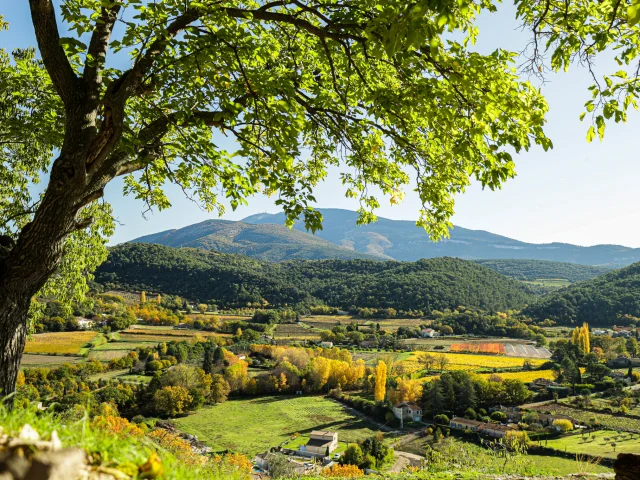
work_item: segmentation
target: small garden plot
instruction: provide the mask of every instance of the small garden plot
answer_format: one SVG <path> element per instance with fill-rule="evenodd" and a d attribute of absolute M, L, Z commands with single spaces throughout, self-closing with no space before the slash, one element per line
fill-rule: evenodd
<path fill-rule="evenodd" d="M 24 351 L 25 353 L 42 354 L 80 355 L 87 344 L 96 337 L 97 332 L 91 331 L 79 331 L 77 332 L 52 332 L 40 334 L 36 334 L 27 340 Z"/>
<path fill-rule="evenodd" d="M 640 454 L 640 435 L 627 432 L 620 432 L 608 430 L 597 430 L 584 435 L 580 434 L 572 434 L 554 440 L 550 440 L 544 444 L 550 448 L 571 453 L 592 455 L 609 458 L 616 458 L 619 453 L 625 453 Z"/>
<path fill-rule="evenodd" d="M 219 452 L 228 449 L 252 456 L 291 439 L 297 434 L 307 435 L 314 430 L 326 430 L 338 432 L 340 442 L 356 442 L 376 434 L 377 427 L 369 421 L 354 415 L 347 409 L 337 402 L 320 396 L 272 396 L 228 401 L 222 404 L 203 408 L 186 417 L 174 419 L 175 424 L 184 432 L 197 435 L 199 439 Z"/>
<path fill-rule="evenodd" d="M 498 355 L 505 355 L 505 345 L 501 343 L 489 342 L 479 342 L 477 343 L 455 343 L 450 345 L 450 352 L 471 353 L 478 353 Z"/>

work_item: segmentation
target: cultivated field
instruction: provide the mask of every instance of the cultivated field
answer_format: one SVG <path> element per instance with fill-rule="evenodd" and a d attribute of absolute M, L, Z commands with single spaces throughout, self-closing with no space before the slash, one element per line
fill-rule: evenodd
<path fill-rule="evenodd" d="M 447 369 L 468 370 L 472 371 L 483 368 L 518 368 L 523 366 L 525 358 L 520 358 L 504 356 L 467 354 L 443 353 L 448 362 Z M 408 361 L 416 361 L 425 353 L 421 352 L 412 352 L 412 355 Z M 540 359 L 531 359 L 531 363 L 535 368 L 546 362 Z M 437 357 L 441 354 L 434 354 Z"/>
<path fill-rule="evenodd" d="M 554 380 L 553 370 L 536 370 L 532 371 L 512 372 L 507 372 L 492 374 L 480 374 L 481 377 L 488 378 L 493 375 L 498 375 L 504 380 L 511 379 L 515 379 L 520 380 L 525 383 L 528 383 L 539 378 L 542 378 L 550 380 Z"/>
<path fill-rule="evenodd" d="M 609 458 L 616 458 L 619 453 L 625 453 L 640 454 L 640 435 L 623 432 L 619 432 L 607 430 L 599 430 L 585 434 L 584 438 L 581 434 L 575 434 L 548 441 L 546 446 L 561 451 L 580 454 L 587 454 Z"/>
<path fill-rule="evenodd" d="M 52 366 L 59 365 L 66 363 L 76 363 L 82 361 L 82 357 L 74 356 L 53 355 L 35 354 L 24 353 L 21 362 L 21 367 L 33 368 L 36 367 L 46 367 L 51 368 Z"/>
<path fill-rule="evenodd" d="M 80 331 L 76 332 L 53 332 L 36 334 L 27 340 L 25 347 L 25 353 L 42 354 L 80 355 L 85 345 L 96 337 L 97 332 L 91 331 Z"/>
<path fill-rule="evenodd" d="M 308 340 L 317 341 L 321 339 L 318 331 L 298 324 L 280 324 L 276 326 L 274 337 L 278 340 L 288 340 L 292 341 L 301 340 Z"/>
<path fill-rule="evenodd" d="M 217 451 L 228 449 L 249 455 L 253 455 L 278 445 L 296 433 L 307 434 L 314 430 L 338 431 L 340 441 L 354 442 L 375 434 L 377 429 L 373 424 L 352 414 L 337 402 L 318 396 L 300 396 L 294 397 L 274 396 L 228 401 L 222 404 L 204 408 L 189 416 L 174 419 L 175 424 L 183 431 L 195 435 Z"/>
<path fill-rule="evenodd" d="M 536 358 L 542 358 L 546 359 L 551 358 L 551 352 L 547 348 L 543 347 L 536 347 L 532 345 L 518 344 L 507 343 L 505 346 L 505 352 L 507 356 L 521 357 Z"/>
<path fill-rule="evenodd" d="M 478 353 L 499 355 L 503 355 L 506 353 L 504 344 L 492 342 L 478 342 L 476 343 L 457 343 L 451 344 L 449 351 L 451 352 Z"/>

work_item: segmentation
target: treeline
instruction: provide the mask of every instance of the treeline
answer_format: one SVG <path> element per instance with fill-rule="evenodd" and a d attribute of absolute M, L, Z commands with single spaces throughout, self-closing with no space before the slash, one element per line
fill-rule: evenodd
<path fill-rule="evenodd" d="M 231 255 L 192 249 L 180 249 L 148 244 L 128 244 L 112 248 L 108 260 L 96 271 L 96 280 L 106 288 L 134 291 L 148 290 L 165 292 L 182 296 L 196 302 L 213 303 L 225 308 L 253 305 L 283 306 L 287 305 L 310 306 L 322 303 L 347 310 L 366 308 L 431 311 L 452 308 L 462 305 L 494 311 L 516 308 L 532 300 L 531 290 L 519 283 L 472 262 L 451 258 L 440 258 L 408 262 L 381 262 L 362 260 L 289 261 L 278 264 L 260 261 L 239 255 Z"/>
<path fill-rule="evenodd" d="M 571 263 L 540 260 L 510 259 L 484 259 L 474 261 L 481 265 L 496 271 L 503 275 L 522 281 L 531 281 L 539 279 L 564 279 L 572 283 L 591 279 L 604 274 L 610 272 L 612 268 Z"/>
<path fill-rule="evenodd" d="M 621 269 L 611 272 L 593 279 L 575 284 L 543 297 L 528 306 L 523 312 L 536 320 L 541 321 L 548 318 L 562 324 L 568 325 L 581 324 L 585 322 L 600 326 L 622 325 L 639 322 L 640 312 L 640 262 Z"/>

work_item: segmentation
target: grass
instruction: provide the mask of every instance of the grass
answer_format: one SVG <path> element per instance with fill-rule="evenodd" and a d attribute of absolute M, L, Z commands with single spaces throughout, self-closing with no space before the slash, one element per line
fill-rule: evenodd
<path fill-rule="evenodd" d="M 340 441 L 358 441 L 375 434 L 377 427 L 365 419 L 355 416 L 338 403 L 320 396 L 272 396 L 247 399 L 231 400 L 221 404 L 204 408 L 189 416 L 175 419 L 176 425 L 185 432 L 197 435 L 199 439 L 218 451 L 229 449 L 252 456 L 291 438 L 296 433 L 307 434 L 314 430 L 338 431 Z"/>
<path fill-rule="evenodd" d="M 587 454 L 609 458 L 616 458 L 619 453 L 625 453 L 640 454 L 640 435 L 606 430 L 599 430 L 590 433 L 584 437 L 579 434 L 568 435 L 554 440 L 550 440 L 544 445 L 550 448 L 571 453 L 582 454 Z M 616 443 L 615 450 L 611 443 Z"/>
<path fill-rule="evenodd" d="M 27 342 L 25 346 L 24 353 L 41 354 L 79 355 L 83 352 L 83 348 L 97 336 L 97 332 L 91 331 L 78 331 L 76 332 L 52 332 L 33 335 Z"/>
<path fill-rule="evenodd" d="M 522 281 L 525 283 L 547 287 L 554 288 L 560 288 L 568 286 L 572 283 L 566 279 L 555 278 L 557 279 L 538 279 L 530 281 Z"/>
<path fill-rule="evenodd" d="M 431 441 L 431 437 L 424 437 L 402 445 L 399 449 L 419 455 L 425 455 L 426 450 L 432 447 L 441 454 L 428 469 L 434 473 L 442 471 L 473 471 L 486 474 L 514 474 L 532 476 L 544 475 L 563 476 L 579 473 L 580 467 L 575 460 L 568 459 L 551 456 L 529 455 L 520 455 L 509 458 L 505 463 L 505 458 L 494 455 L 490 450 L 457 438 L 451 437 L 434 445 Z M 606 466 L 591 466 L 589 472 L 594 474 L 612 472 Z"/>
<path fill-rule="evenodd" d="M 76 419 L 60 417 L 51 412 L 39 412 L 35 408 L 8 410 L 0 406 L 0 425 L 3 433 L 15 438 L 23 425 L 28 424 L 35 429 L 43 439 L 49 439 L 53 431 L 57 432 L 63 447 L 78 447 L 83 449 L 94 464 L 104 466 L 137 471 L 138 467 L 146 462 L 155 451 L 158 455 L 166 473 L 161 477 L 166 480 L 242 480 L 238 474 L 223 474 L 210 468 L 189 464 L 155 443 L 150 438 L 130 435 L 124 433 L 116 434 L 104 428 L 93 427 L 87 417 Z M 128 474 L 122 476 L 129 478 Z"/>

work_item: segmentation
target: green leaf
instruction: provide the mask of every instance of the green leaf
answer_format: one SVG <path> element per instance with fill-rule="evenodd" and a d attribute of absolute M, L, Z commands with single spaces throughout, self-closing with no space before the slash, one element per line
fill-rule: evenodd
<path fill-rule="evenodd" d="M 640 22 L 640 0 L 635 0 L 627 9 L 627 20 L 630 26 L 633 26 Z"/>

